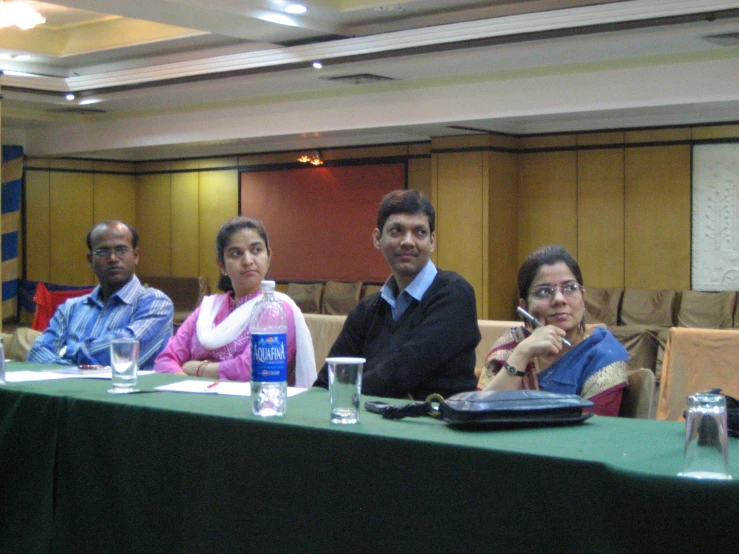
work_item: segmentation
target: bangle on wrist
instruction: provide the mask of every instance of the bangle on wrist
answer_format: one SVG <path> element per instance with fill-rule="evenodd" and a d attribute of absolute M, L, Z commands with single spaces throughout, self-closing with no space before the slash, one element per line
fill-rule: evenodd
<path fill-rule="evenodd" d="M 196 369 L 195 375 L 196 377 L 200 377 L 202 376 L 205 365 L 209 363 L 209 360 L 205 360 L 200 363 Z"/>

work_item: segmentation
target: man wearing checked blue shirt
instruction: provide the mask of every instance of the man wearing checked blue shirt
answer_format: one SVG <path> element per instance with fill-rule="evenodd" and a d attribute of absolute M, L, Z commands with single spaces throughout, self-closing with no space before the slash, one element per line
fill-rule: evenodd
<path fill-rule="evenodd" d="M 428 199 L 414 190 L 399 190 L 388 194 L 381 203 L 373 239 L 375 247 L 382 252 L 390 266 L 392 274 L 379 292 L 365 297 L 350 313 L 339 336 L 331 349 L 329 356 L 354 356 L 366 358 L 362 379 L 362 393 L 373 396 L 424 399 L 430 394 L 437 393 L 445 397 L 459 392 L 476 390 L 475 365 L 475 349 L 481 338 L 477 321 L 475 295 L 472 286 L 457 273 L 437 269 L 429 257 L 435 246 L 435 212 Z M 315 385 L 327 387 L 327 368 L 324 363 Z"/>
<path fill-rule="evenodd" d="M 48 327 L 35 342 L 28 355 L 28 361 L 38 363 L 73 365 L 110 365 L 110 341 L 116 338 L 137 338 L 140 342 L 139 368 L 150 369 L 156 357 L 172 335 L 173 319 L 173 305 L 170 299 L 159 290 L 142 286 L 134 271 L 139 259 L 138 236 L 134 228 L 120 221 L 107 221 L 94 226 L 87 236 L 88 253 L 87 260 L 100 283 L 90 294 L 68 300 L 57 309 Z"/>

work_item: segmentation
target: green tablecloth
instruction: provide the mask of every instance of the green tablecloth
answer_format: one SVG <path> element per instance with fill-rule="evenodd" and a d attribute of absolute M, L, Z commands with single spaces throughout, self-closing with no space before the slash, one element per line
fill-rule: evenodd
<path fill-rule="evenodd" d="M 735 551 L 735 525 L 739 520 L 739 472 L 736 440 L 730 439 L 732 482 L 698 482 L 674 476 L 681 468 L 684 423 L 594 417 L 575 427 L 465 433 L 428 418 L 387 421 L 363 411 L 358 426 L 339 427 L 328 424 L 328 393 L 315 389 L 289 399 L 287 415 L 281 420 L 263 420 L 250 415 L 249 398 L 162 392 L 122 396 L 108 394 L 109 380 L 67 379 L 0 386 L 0 548 L 15 552 L 418 552 L 501 551 L 542 552 Z M 140 388 L 149 390 L 183 376 L 155 375 L 140 378 Z M 9 370 L 38 368 L 31 365 L 9 364 Z"/>

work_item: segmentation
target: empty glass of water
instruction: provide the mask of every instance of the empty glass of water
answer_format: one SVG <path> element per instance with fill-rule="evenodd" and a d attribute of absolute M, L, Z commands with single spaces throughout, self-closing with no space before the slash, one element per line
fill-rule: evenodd
<path fill-rule="evenodd" d="M 134 391 L 137 383 L 137 378 L 139 347 L 139 341 L 135 339 L 126 338 L 111 340 L 110 350 L 112 389 L 108 392 L 115 393 L 126 393 Z"/>
<path fill-rule="evenodd" d="M 330 414 L 330 422 L 336 424 L 353 424 L 358 423 L 363 364 L 367 361 L 363 358 L 344 357 L 326 358 L 328 366 L 330 402 L 331 407 Z"/>
<path fill-rule="evenodd" d="M 728 443 L 726 401 L 725 396 L 720 394 L 699 393 L 689 396 L 687 400 L 686 429 L 683 470 L 679 475 L 700 479 L 732 479 L 728 471 Z"/>

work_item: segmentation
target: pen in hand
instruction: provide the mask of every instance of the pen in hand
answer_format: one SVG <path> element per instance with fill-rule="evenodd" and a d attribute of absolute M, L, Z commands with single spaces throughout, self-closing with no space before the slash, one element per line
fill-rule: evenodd
<path fill-rule="evenodd" d="M 544 326 L 541 322 L 528 312 L 519 306 L 517 308 L 517 312 L 536 327 L 542 327 Z M 566 338 L 561 338 L 562 343 L 569 347 L 572 347 L 572 345 Z"/>

